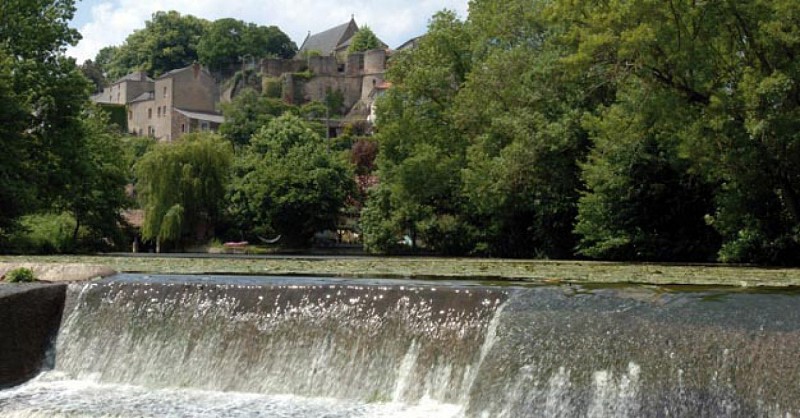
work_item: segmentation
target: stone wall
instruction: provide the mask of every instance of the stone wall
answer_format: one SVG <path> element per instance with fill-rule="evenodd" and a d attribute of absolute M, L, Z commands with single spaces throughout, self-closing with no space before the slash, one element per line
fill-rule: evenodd
<path fill-rule="evenodd" d="M 275 58 L 263 59 L 261 63 L 261 73 L 270 77 L 279 77 L 286 73 L 293 73 L 302 71 L 307 68 L 307 64 L 305 60 L 290 60 Z"/>
<path fill-rule="evenodd" d="M 0 388 L 7 387 L 21 383 L 37 375 L 46 363 L 46 354 L 58 332 L 65 301 L 66 284 L 35 284 L 0 284 Z"/>

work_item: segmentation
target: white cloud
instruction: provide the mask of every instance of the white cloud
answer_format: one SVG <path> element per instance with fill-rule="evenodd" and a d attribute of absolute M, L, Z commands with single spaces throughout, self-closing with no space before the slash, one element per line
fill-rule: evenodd
<path fill-rule="evenodd" d="M 136 29 L 142 28 L 154 12 L 161 10 L 173 10 L 211 20 L 227 17 L 231 17 L 264 25 L 276 25 L 289 35 L 299 46 L 309 31 L 318 32 L 347 21 L 354 15 L 358 24 L 370 26 L 382 40 L 394 48 L 411 37 L 423 33 L 431 16 L 443 8 L 454 10 L 463 18 L 467 13 L 467 0 L 421 0 L 417 1 L 389 0 L 186 0 L 98 0 L 93 3 L 85 0 L 83 7 L 91 7 L 91 16 L 86 23 L 77 28 L 83 36 L 82 42 L 67 51 L 80 62 L 93 58 L 101 47 L 121 44 L 127 36 Z"/>

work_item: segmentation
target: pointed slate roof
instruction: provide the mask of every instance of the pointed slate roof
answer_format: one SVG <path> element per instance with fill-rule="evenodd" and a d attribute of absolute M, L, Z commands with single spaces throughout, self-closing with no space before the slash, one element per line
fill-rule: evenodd
<path fill-rule="evenodd" d="M 318 51 L 323 56 L 328 56 L 332 55 L 340 44 L 348 40 L 358 31 L 358 27 L 353 17 L 349 22 L 332 28 L 320 33 L 308 36 L 299 50 L 300 56 L 303 52 L 310 51 Z"/>

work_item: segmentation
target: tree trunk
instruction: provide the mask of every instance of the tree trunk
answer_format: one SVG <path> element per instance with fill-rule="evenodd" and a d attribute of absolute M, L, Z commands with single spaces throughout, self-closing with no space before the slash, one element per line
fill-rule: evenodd
<path fill-rule="evenodd" d="M 79 231 L 81 225 L 80 221 L 80 217 L 76 212 L 75 215 L 75 227 L 73 231 L 72 238 L 73 246 L 77 248 Z"/>

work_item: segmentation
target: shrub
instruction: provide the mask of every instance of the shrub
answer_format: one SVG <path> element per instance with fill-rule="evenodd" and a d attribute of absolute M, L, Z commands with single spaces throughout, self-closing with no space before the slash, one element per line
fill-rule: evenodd
<path fill-rule="evenodd" d="M 270 98 L 280 99 L 282 97 L 283 81 L 279 78 L 274 78 L 266 77 L 262 79 L 262 87 L 263 95 Z"/>
<path fill-rule="evenodd" d="M 36 279 L 34 274 L 32 270 L 28 268 L 17 268 L 12 270 L 5 275 L 4 278 L 5 281 L 11 283 L 15 283 L 34 282 Z"/>
<path fill-rule="evenodd" d="M 75 219 L 69 213 L 53 214 L 44 214 L 27 215 L 22 218 L 20 223 L 22 228 L 11 239 L 11 243 L 14 249 L 23 253 L 42 253 L 46 254 L 70 252 L 74 250 L 73 234 L 75 226 Z"/>

